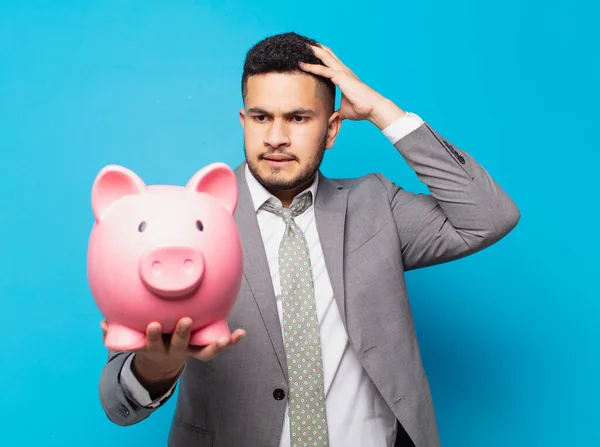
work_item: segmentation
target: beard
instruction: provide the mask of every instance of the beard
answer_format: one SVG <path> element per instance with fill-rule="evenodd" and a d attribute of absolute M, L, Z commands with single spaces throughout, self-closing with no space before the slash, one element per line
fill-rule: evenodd
<path fill-rule="evenodd" d="M 290 179 L 279 178 L 280 168 L 271 168 L 271 176 L 268 178 L 262 177 L 258 171 L 257 162 L 248 158 L 245 144 L 244 151 L 248 167 L 251 173 L 264 188 L 270 191 L 279 190 L 292 190 L 297 189 L 311 181 L 317 173 L 322 163 L 324 156 L 326 140 L 327 137 L 325 137 L 315 155 L 310 158 L 304 168 L 296 175 Z M 279 151 L 269 151 L 269 153 L 279 153 L 289 155 L 285 152 Z"/>

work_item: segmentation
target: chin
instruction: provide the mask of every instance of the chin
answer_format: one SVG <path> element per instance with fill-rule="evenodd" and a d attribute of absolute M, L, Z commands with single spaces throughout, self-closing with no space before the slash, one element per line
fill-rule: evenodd
<path fill-rule="evenodd" d="M 263 169 L 259 169 L 259 171 L 254 175 L 262 186 L 269 190 L 288 190 L 297 187 L 297 184 L 302 181 L 298 172 L 284 172 L 288 170 L 277 168 L 267 167 Z"/>
<path fill-rule="evenodd" d="M 288 175 L 281 175 L 281 173 L 268 173 L 259 178 L 259 182 L 264 186 L 271 189 L 279 189 L 283 190 L 293 188 L 298 180 L 298 176 Z"/>
<path fill-rule="evenodd" d="M 270 190 L 290 190 L 298 188 L 308 182 L 317 172 L 319 165 L 312 166 L 308 166 L 303 169 L 297 161 L 294 162 L 287 166 L 276 167 L 272 166 L 264 159 L 259 159 L 254 162 L 249 162 L 248 166 L 252 174 L 265 189 Z"/>

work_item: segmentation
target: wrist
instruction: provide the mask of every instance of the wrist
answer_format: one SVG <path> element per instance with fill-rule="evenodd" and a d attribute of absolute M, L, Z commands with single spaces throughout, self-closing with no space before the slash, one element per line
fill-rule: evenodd
<path fill-rule="evenodd" d="M 406 113 L 390 100 L 386 98 L 382 97 L 374 106 L 368 120 L 375 125 L 381 131 L 397 120 L 406 115 Z"/>
<path fill-rule="evenodd" d="M 134 375 L 143 386 L 148 387 L 159 385 L 163 385 L 167 383 L 172 383 L 178 376 L 184 365 L 173 367 L 152 365 L 143 361 L 144 360 L 137 355 L 135 355 L 131 364 L 131 370 Z"/>

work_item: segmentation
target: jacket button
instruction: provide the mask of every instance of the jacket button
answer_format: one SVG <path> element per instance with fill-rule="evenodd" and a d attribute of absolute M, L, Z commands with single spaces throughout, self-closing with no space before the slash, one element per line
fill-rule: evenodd
<path fill-rule="evenodd" d="M 275 400 L 283 400 L 285 396 L 285 394 L 284 390 L 280 388 L 276 388 L 273 393 L 273 398 L 274 396 Z"/>

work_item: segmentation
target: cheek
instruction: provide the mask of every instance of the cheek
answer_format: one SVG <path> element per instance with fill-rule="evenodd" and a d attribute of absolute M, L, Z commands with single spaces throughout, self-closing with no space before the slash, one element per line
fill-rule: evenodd
<path fill-rule="evenodd" d="M 326 134 L 326 128 L 324 129 L 319 126 L 294 126 L 290 133 L 293 147 L 304 150 L 313 151 L 321 146 Z"/>
<path fill-rule="evenodd" d="M 260 134 L 262 132 L 261 127 L 254 122 L 252 121 L 247 121 L 244 127 L 244 135 L 247 136 L 256 136 Z"/>
<path fill-rule="evenodd" d="M 263 134 L 260 130 L 250 126 L 245 129 L 243 137 L 247 152 L 258 152 L 263 150 Z"/>

